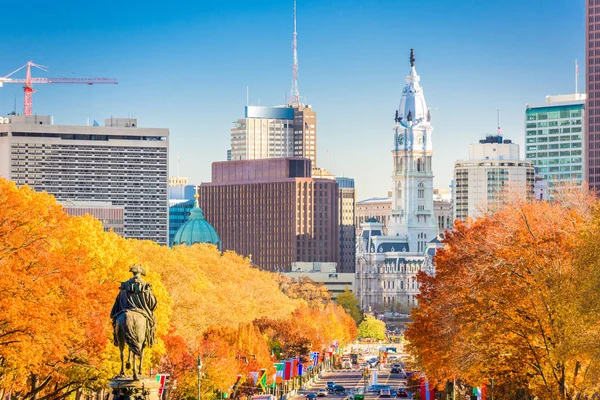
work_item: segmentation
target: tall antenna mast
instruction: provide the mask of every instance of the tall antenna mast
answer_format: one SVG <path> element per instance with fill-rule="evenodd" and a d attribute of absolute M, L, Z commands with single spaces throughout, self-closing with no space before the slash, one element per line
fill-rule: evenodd
<path fill-rule="evenodd" d="M 291 91 L 290 95 L 291 99 L 291 105 L 296 107 L 300 105 L 298 83 L 298 68 L 297 45 L 296 17 L 296 0 L 294 0 L 294 21 L 293 44 L 293 79 Z"/>
<path fill-rule="evenodd" d="M 578 98 L 578 76 L 579 72 L 577 59 L 575 59 L 575 90 L 576 98 Z"/>

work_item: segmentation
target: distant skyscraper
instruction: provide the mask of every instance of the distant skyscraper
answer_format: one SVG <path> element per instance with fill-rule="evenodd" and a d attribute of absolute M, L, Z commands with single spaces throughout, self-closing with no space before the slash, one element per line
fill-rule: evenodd
<path fill-rule="evenodd" d="M 534 167 L 531 161 L 520 159 L 519 146 L 508 140 L 503 140 L 502 136 L 497 135 L 487 137 L 478 143 L 469 145 L 469 159 L 464 161 L 456 161 L 454 169 L 454 206 L 455 218 L 464 221 L 469 217 L 476 218 L 483 212 L 491 211 L 503 204 L 505 192 L 510 188 L 522 192 L 527 195 L 533 196 L 534 180 Z"/>
<path fill-rule="evenodd" d="M 345 177 L 338 177 L 336 180 L 339 190 L 339 204 L 338 208 L 339 212 L 340 240 L 340 256 L 338 268 L 338 272 L 355 272 L 356 252 L 355 212 L 356 195 L 354 179 Z"/>
<path fill-rule="evenodd" d="M 19 186 L 28 185 L 37 191 L 46 191 L 61 202 L 77 201 L 109 202 L 114 206 L 124 206 L 124 236 L 128 238 L 145 239 L 166 245 L 168 241 L 168 204 L 167 200 L 168 170 L 168 129 L 146 128 L 137 128 L 137 120 L 130 118 L 106 118 L 104 127 L 53 125 L 51 116 L 12 116 L 8 122 L 5 118 L 0 125 L 0 176 L 14 181 Z"/>
<path fill-rule="evenodd" d="M 586 0 L 586 66 L 587 100 L 585 118 L 585 134 L 586 138 L 585 143 L 585 165 L 587 169 L 587 178 L 590 188 L 600 192 L 600 2 L 597 0 Z"/>
<path fill-rule="evenodd" d="M 231 130 L 231 149 L 229 161 L 292 157 L 311 158 L 313 167 L 316 167 L 316 112 L 309 106 L 300 105 L 296 107 L 288 106 L 276 106 L 272 107 L 260 106 L 245 106 L 245 118 L 237 120 Z"/>
<path fill-rule="evenodd" d="M 526 158 L 532 161 L 536 168 L 536 173 L 544 179 L 550 188 L 559 184 L 566 184 L 580 186 L 585 179 L 585 170 L 583 154 L 585 139 L 584 125 L 585 107 L 585 94 L 573 94 L 571 95 L 547 96 L 545 104 L 535 105 L 527 105 L 525 113 L 526 118 Z"/>
<path fill-rule="evenodd" d="M 112 231 L 120 236 L 124 236 L 124 206 L 115 206 L 110 202 L 86 201 L 75 201 L 71 200 L 60 202 L 67 214 L 73 216 L 77 216 L 90 215 L 101 222 L 105 231 Z"/>
<path fill-rule="evenodd" d="M 292 158 L 273 159 L 218 162 L 212 163 L 212 182 L 201 184 L 199 202 L 208 222 L 212 224 L 220 235 L 224 249 L 233 250 L 246 256 L 252 255 L 253 263 L 263 269 L 274 271 L 290 271 L 293 262 L 339 262 L 338 186 L 334 180 L 311 178 L 311 160 Z"/>

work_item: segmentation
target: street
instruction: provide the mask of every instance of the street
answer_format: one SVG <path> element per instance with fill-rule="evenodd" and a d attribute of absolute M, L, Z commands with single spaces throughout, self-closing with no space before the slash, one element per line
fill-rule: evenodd
<path fill-rule="evenodd" d="M 308 393 L 316 393 L 320 389 L 327 388 L 327 381 L 333 381 L 337 385 L 342 385 L 346 390 L 346 394 L 339 394 L 329 393 L 328 397 L 339 399 L 343 399 L 347 396 L 352 394 L 357 391 L 369 387 L 369 378 L 365 379 L 362 375 L 362 370 L 355 369 L 353 370 L 334 370 L 324 373 L 319 381 L 306 390 L 302 390 L 293 400 L 303 400 Z M 406 379 L 400 379 L 401 374 L 391 374 L 388 366 L 381 366 L 380 370 L 375 368 L 370 371 L 376 371 L 378 376 L 377 380 L 377 384 L 382 385 L 388 385 L 394 392 L 392 397 L 395 397 L 395 391 L 400 387 L 406 387 Z M 378 399 L 380 394 L 374 393 L 366 393 L 365 399 Z"/>

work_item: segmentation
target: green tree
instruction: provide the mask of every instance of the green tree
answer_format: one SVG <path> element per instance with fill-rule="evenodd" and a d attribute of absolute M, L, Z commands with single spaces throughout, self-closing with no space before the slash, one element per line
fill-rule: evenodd
<path fill-rule="evenodd" d="M 385 323 L 377 319 L 370 315 L 367 315 L 364 320 L 360 323 L 359 328 L 359 338 L 369 338 L 381 340 L 385 340 Z"/>
<path fill-rule="evenodd" d="M 341 294 L 336 297 L 335 302 L 343 308 L 356 322 L 358 324 L 362 321 L 363 315 L 361 311 L 358 306 L 359 301 L 351 291 L 346 287 L 345 291 Z"/>

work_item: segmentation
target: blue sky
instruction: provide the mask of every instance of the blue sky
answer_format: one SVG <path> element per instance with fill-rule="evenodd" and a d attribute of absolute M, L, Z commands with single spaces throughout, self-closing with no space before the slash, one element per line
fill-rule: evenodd
<path fill-rule="evenodd" d="M 451 180 L 454 160 L 467 157 L 468 145 L 496 131 L 496 109 L 500 109 L 500 123 L 506 137 L 523 146 L 525 104 L 544 103 L 546 95 L 574 92 L 574 59 L 580 60 L 580 91 L 584 91 L 585 7 L 584 0 L 298 0 L 299 92 L 318 113 L 318 164 L 334 173 L 355 178 L 359 199 L 385 195 L 391 186 L 391 155 L 393 118 L 408 69 L 409 48 L 415 48 L 418 71 L 429 107 L 432 111 L 435 187 L 447 188 Z M 35 72 L 36 76 L 97 76 L 118 78 L 118 86 L 38 85 L 33 104 L 34 113 L 54 115 L 56 124 L 85 124 L 89 115 L 101 123 L 106 116 L 137 116 L 139 127 L 165 127 L 170 129 L 171 173 L 176 174 L 176 153 L 180 155 L 180 175 L 189 177 L 194 184 L 210 180 L 211 162 L 225 159 L 233 120 L 242 117 L 248 85 L 251 104 L 272 105 L 281 104 L 291 85 L 292 0 L 157 2 L 159 1 L 87 2 L 71 1 L 51 2 L 31 1 L 26 14 L 3 18 L 3 55 L 0 59 L 0 75 L 5 75 L 30 60 L 51 67 L 51 73 Z M 12 111 L 16 95 L 18 112 L 22 111 L 22 90 L 18 84 L 0 87 L 0 115 Z"/>

